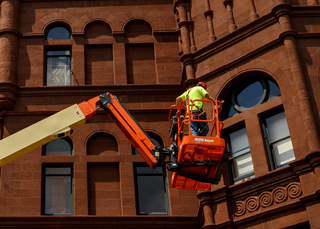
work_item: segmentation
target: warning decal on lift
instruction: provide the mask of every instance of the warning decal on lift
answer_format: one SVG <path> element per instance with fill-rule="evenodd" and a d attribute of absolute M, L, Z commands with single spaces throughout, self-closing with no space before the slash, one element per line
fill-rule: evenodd
<path fill-rule="evenodd" d="M 214 142 L 214 140 L 212 139 L 199 138 L 195 138 L 195 141 L 202 142 Z"/>

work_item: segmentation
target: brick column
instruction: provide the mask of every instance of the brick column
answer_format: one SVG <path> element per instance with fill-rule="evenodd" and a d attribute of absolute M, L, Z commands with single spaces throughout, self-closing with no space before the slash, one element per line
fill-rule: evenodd
<path fill-rule="evenodd" d="M 256 9 L 254 4 L 254 0 L 247 0 L 249 1 L 250 13 L 250 20 L 253 21 L 257 19 L 258 18 L 258 14 L 256 13 Z"/>
<path fill-rule="evenodd" d="M 310 153 L 320 152 L 320 143 L 319 132 L 316 121 L 315 115 L 313 111 L 313 107 L 308 89 L 308 86 L 302 69 L 298 51 L 295 37 L 296 33 L 292 28 L 290 20 L 290 10 L 291 6 L 283 2 L 285 1 L 278 1 L 279 3 L 283 3 L 274 8 L 274 12 L 278 20 L 281 27 L 281 33 L 280 38 L 282 38 L 284 45 L 286 49 L 291 72 L 297 91 L 296 96 L 304 126 L 304 131 L 306 134 L 306 140 L 308 144 L 310 152 L 306 151 L 306 155 Z"/>
<path fill-rule="evenodd" d="M 5 110 L 10 110 L 14 107 L 15 103 L 16 95 L 18 87 L 16 84 L 17 70 L 18 41 L 19 36 L 18 27 L 19 5 L 19 0 L 3 0 L 1 3 L 0 40 L 0 53 L 1 51 L 0 60 L 0 111 Z"/>
<path fill-rule="evenodd" d="M 202 208 L 202 212 L 199 212 L 203 214 L 199 216 L 202 217 L 203 221 L 202 229 L 203 228 L 214 228 L 215 226 L 214 215 L 212 199 L 212 193 L 210 192 L 200 192 L 197 196 L 200 200 L 200 208 Z"/>
<path fill-rule="evenodd" d="M 233 0 L 226 0 L 223 2 L 227 10 L 227 12 L 229 20 L 229 33 L 235 32 L 236 28 L 235 22 L 232 9 L 233 5 Z"/>
<path fill-rule="evenodd" d="M 209 34 L 209 38 L 210 42 L 214 42 L 217 39 L 214 33 L 213 22 L 212 23 L 213 15 L 213 11 L 211 10 L 209 0 L 205 0 L 205 9 L 206 7 L 204 14 L 206 18 L 207 22 L 208 30 Z"/>
<path fill-rule="evenodd" d="M 177 0 L 175 3 L 175 8 L 177 9 L 179 16 L 179 21 L 178 26 L 180 29 L 181 38 L 182 46 L 181 45 L 183 54 L 181 58 L 181 62 L 184 64 L 187 81 L 189 80 L 193 81 L 195 78 L 194 66 L 193 64 L 191 52 L 191 41 L 189 27 L 191 23 L 193 22 L 188 20 L 187 9 L 187 5 L 185 1 L 183 0 Z"/>
<path fill-rule="evenodd" d="M 124 38 L 124 32 L 120 31 L 116 32 L 113 34 L 116 41 L 113 45 L 113 49 L 114 75 L 114 84 L 119 85 L 127 84 L 127 78 L 126 59 L 125 47 Z"/>

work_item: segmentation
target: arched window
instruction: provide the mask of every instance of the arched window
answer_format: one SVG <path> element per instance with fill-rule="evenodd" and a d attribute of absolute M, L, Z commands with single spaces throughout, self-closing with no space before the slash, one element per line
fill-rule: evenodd
<path fill-rule="evenodd" d="M 69 45 L 63 46 L 65 47 L 47 46 L 45 48 L 45 63 L 44 86 L 65 86 L 72 85 L 72 66 L 71 53 L 72 55 L 71 47 L 66 47 Z M 45 38 L 48 40 L 62 40 L 71 39 L 71 31 L 70 27 L 64 24 L 58 24 L 54 23 L 56 24 L 51 25 L 46 29 Z"/>
<path fill-rule="evenodd" d="M 71 32 L 70 28 L 66 27 L 67 26 L 57 25 L 59 26 L 50 27 L 46 34 L 46 39 L 49 40 L 56 40 L 67 39 L 71 39 Z"/>
<path fill-rule="evenodd" d="M 56 139 L 51 141 L 43 146 L 43 155 L 48 156 L 68 156 L 73 154 L 73 150 L 72 143 L 69 138 L 62 138 L 60 139 Z"/>
<path fill-rule="evenodd" d="M 251 146 L 255 146 L 255 158 L 265 157 L 269 164 L 269 169 L 272 170 L 288 165 L 289 162 L 295 159 L 288 126 L 284 110 L 278 103 L 276 107 L 263 107 L 254 111 L 250 111 L 251 108 L 257 107 L 271 100 L 281 96 L 280 89 L 275 80 L 267 74 L 258 72 L 249 72 L 235 79 L 226 86 L 220 96 L 226 96 L 219 100 L 225 100 L 221 114 L 221 119 L 224 120 L 228 119 L 228 123 L 233 123 L 222 132 L 227 144 L 227 148 L 230 153 L 228 168 L 230 181 L 231 184 L 235 184 L 251 178 L 255 176 L 254 167 L 255 169 L 255 163 L 252 156 Z M 265 139 L 265 145 L 262 145 L 257 148 L 257 142 L 261 139 Z M 246 112 L 246 115 L 239 116 L 236 115 Z"/>
<path fill-rule="evenodd" d="M 265 75 L 254 75 L 238 83 L 227 96 L 225 100 L 226 104 L 222 113 L 222 119 L 225 119 L 250 109 L 263 103 L 271 100 L 281 95 L 279 87 L 276 83 L 272 78 Z"/>

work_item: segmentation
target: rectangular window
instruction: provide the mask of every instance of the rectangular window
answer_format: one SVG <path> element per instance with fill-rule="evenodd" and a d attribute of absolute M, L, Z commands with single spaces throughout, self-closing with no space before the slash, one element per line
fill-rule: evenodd
<path fill-rule="evenodd" d="M 157 167 L 154 171 L 150 167 L 142 166 L 136 166 L 135 169 L 135 183 L 136 189 L 137 211 L 137 215 L 169 215 L 169 207 L 167 186 L 165 170 L 163 167 Z"/>
<path fill-rule="evenodd" d="M 72 85 L 71 64 L 71 49 L 60 49 L 58 50 L 46 50 L 45 57 L 46 64 L 45 69 L 46 69 L 45 80 L 44 84 L 47 86 L 61 86 Z"/>
<path fill-rule="evenodd" d="M 288 164 L 288 162 L 295 160 L 295 157 L 292 144 L 290 135 L 286 119 L 284 111 L 275 115 L 270 116 L 264 119 L 264 127 L 266 138 L 266 142 L 268 146 L 269 153 L 269 157 L 271 164 L 272 169 L 276 169 L 284 166 Z"/>
<path fill-rule="evenodd" d="M 43 191 L 44 195 L 43 196 L 43 215 L 73 215 L 73 179 L 72 166 L 44 166 L 43 169 L 44 190 Z"/>
<path fill-rule="evenodd" d="M 229 145 L 231 148 L 231 154 L 229 160 L 229 170 L 232 175 L 231 183 L 235 183 L 233 184 L 239 183 L 249 178 L 254 177 L 254 172 L 252 160 L 249 145 L 246 129 L 244 128 L 233 132 L 229 134 Z"/>

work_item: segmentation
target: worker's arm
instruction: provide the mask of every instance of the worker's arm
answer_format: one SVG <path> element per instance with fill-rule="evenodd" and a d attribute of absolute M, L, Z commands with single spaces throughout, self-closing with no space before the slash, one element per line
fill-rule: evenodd
<path fill-rule="evenodd" d="M 180 96 L 176 98 L 177 112 L 178 114 L 178 110 L 179 111 L 182 99 Z"/>
<path fill-rule="evenodd" d="M 212 101 L 214 104 L 214 100 L 209 94 L 208 92 L 205 96 L 205 99 Z"/>

